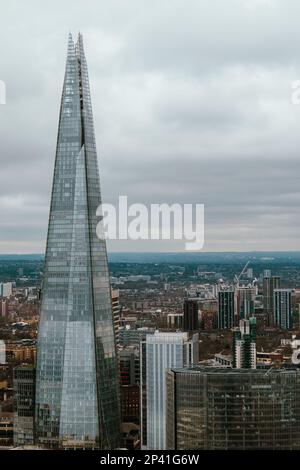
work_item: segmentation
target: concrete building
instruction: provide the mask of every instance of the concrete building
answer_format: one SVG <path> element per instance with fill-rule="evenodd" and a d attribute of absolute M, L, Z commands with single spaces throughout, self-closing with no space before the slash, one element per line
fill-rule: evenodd
<path fill-rule="evenodd" d="M 235 319 L 235 294 L 234 289 L 229 289 L 227 290 L 223 290 L 219 291 L 218 296 L 219 303 L 218 320 L 218 329 L 230 329 L 234 327 Z"/>
<path fill-rule="evenodd" d="M 128 346 L 118 350 L 120 351 L 117 353 L 119 354 L 120 372 L 120 379 L 121 385 L 132 385 L 139 384 L 140 376 L 140 367 L 139 348 L 136 346 Z"/>
<path fill-rule="evenodd" d="M 127 326 L 122 326 L 119 331 L 119 335 L 120 345 L 125 346 L 139 346 L 140 342 L 144 340 L 148 334 L 153 335 L 155 331 L 155 329 L 146 327 L 142 328 L 135 328 Z"/>
<path fill-rule="evenodd" d="M 274 320 L 274 290 L 280 288 L 280 285 L 281 281 L 279 276 L 274 276 L 270 277 L 265 277 L 263 280 L 263 303 L 264 311 L 267 316 L 269 325 L 272 325 Z"/>
<path fill-rule="evenodd" d="M 14 402 L 14 445 L 19 446 L 30 445 L 34 444 L 34 420 L 35 398 L 35 370 L 33 366 L 20 366 L 15 368 L 13 372 Z"/>
<path fill-rule="evenodd" d="M 146 341 L 146 384 L 147 406 L 147 449 L 152 450 L 162 450 L 166 448 L 166 398 L 166 370 L 171 367 L 181 367 L 198 363 L 199 347 L 199 343 L 198 334 L 194 334 L 191 338 L 187 333 L 171 333 L 155 332 L 155 334 L 147 336 Z"/>
<path fill-rule="evenodd" d="M 273 304 L 274 312 L 274 325 L 275 325 L 283 329 L 288 329 L 292 328 L 292 323 L 291 300 L 291 289 L 274 289 L 274 294 L 273 292 L 274 298 Z"/>
<path fill-rule="evenodd" d="M 177 329 L 182 329 L 183 325 L 183 314 L 179 313 L 169 313 L 167 316 L 167 322 L 168 328 Z"/>
<path fill-rule="evenodd" d="M 236 303 L 237 315 L 238 319 L 245 319 L 249 317 L 254 314 L 254 305 L 256 293 L 256 287 L 240 286 L 236 289 Z"/>
<path fill-rule="evenodd" d="M 5 283 L 0 283 L 0 297 L 8 297 L 12 296 L 13 288 L 13 284 L 12 282 L 9 282 Z"/>
<path fill-rule="evenodd" d="M 247 368 L 256 369 L 256 317 L 252 317 L 247 320 L 240 320 L 239 329 L 234 332 L 233 341 L 233 368 Z"/>
<path fill-rule="evenodd" d="M 189 332 L 190 331 L 196 331 L 199 329 L 200 325 L 200 316 L 199 299 L 195 298 L 186 298 L 188 299 L 184 299 L 183 310 L 183 331 Z"/>

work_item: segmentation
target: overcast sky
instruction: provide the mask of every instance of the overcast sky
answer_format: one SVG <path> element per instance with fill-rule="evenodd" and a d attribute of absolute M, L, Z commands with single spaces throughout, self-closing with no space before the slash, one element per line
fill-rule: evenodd
<path fill-rule="evenodd" d="M 68 32 L 83 34 L 91 85 L 103 201 L 115 203 L 119 195 L 128 195 L 129 202 L 205 203 L 205 251 L 300 250 L 299 188 L 300 160 L 300 106 L 291 103 L 292 82 L 300 79 L 300 0 L 158 0 L 65 0 L 46 2 L 34 0 L 1 0 L 0 5 L 0 80 L 5 81 L 7 89 L 7 105 L 0 105 L 0 253 L 43 252 L 45 245 L 61 92 L 64 73 Z M 183 244 L 163 242 L 109 243 L 110 250 L 183 250 Z"/>

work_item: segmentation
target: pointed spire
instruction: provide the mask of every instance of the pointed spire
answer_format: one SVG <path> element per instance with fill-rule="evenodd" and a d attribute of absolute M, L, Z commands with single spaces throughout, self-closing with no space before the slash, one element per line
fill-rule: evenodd
<path fill-rule="evenodd" d="M 71 32 L 69 32 L 68 39 L 68 56 L 69 54 L 74 52 L 74 43 L 73 38 Z"/>
<path fill-rule="evenodd" d="M 83 37 L 81 33 L 79 31 L 77 41 L 75 47 L 77 56 L 83 58 L 85 56 L 84 52 L 83 41 Z"/>

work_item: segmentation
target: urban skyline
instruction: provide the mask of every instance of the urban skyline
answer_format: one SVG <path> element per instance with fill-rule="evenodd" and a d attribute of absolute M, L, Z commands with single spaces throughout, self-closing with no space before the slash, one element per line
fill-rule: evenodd
<path fill-rule="evenodd" d="M 299 167 L 300 54 L 290 48 L 300 36 L 297 20 L 300 7 L 295 0 L 242 0 L 199 0 L 166 2 L 88 0 L 84 5 L 78 0 L 54 1 L 43 8 L 36 0 L 28 0 L 26 7 L 18 0 L 3 6 L 4 24 L 0 36 L 6 38 L 0 81 L 0 138 L 1 144 L 0 213 L 0 450 L 44 451 L 42 455 L 86 456 L 98 462 L 131 466 L 148 464 L 197 463 L 202 450 L 300 450 L 300 263 L 298 171 Z M 7 26 L 13 14 L 16 34 L 12 36 Z"/>

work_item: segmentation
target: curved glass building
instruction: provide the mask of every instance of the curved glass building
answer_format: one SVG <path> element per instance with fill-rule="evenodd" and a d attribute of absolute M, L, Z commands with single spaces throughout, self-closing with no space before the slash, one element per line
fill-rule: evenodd
<path fill-rule="evenodd" d="M 118 447 L 120 430 L 118 373 L 105 239 L 97 238 L 96 229 L 98 221 L 96 211 L 101 202 L 99 177 L 87 67 L 83 46 L 82 37 L 79 33 L 77 44 L 69 35 L 68 52 L 61 104 L 50 213 L 48 230 L 38 343 L 36 386 L 36 435 L 37 443 L 48 447 L 112 449 Z"/>
<path fill-rule="evenodd" d="M 295 367 L 279 369 L 275 368 L 265 369 L 234 369 L 222 367 L 206 367 L 196 366 L 179 369 L 170 369 L 167 373 L 167 408 L 166 433 L 167 449 L 180 450 L 300 450 L 300 369 Z"/>

